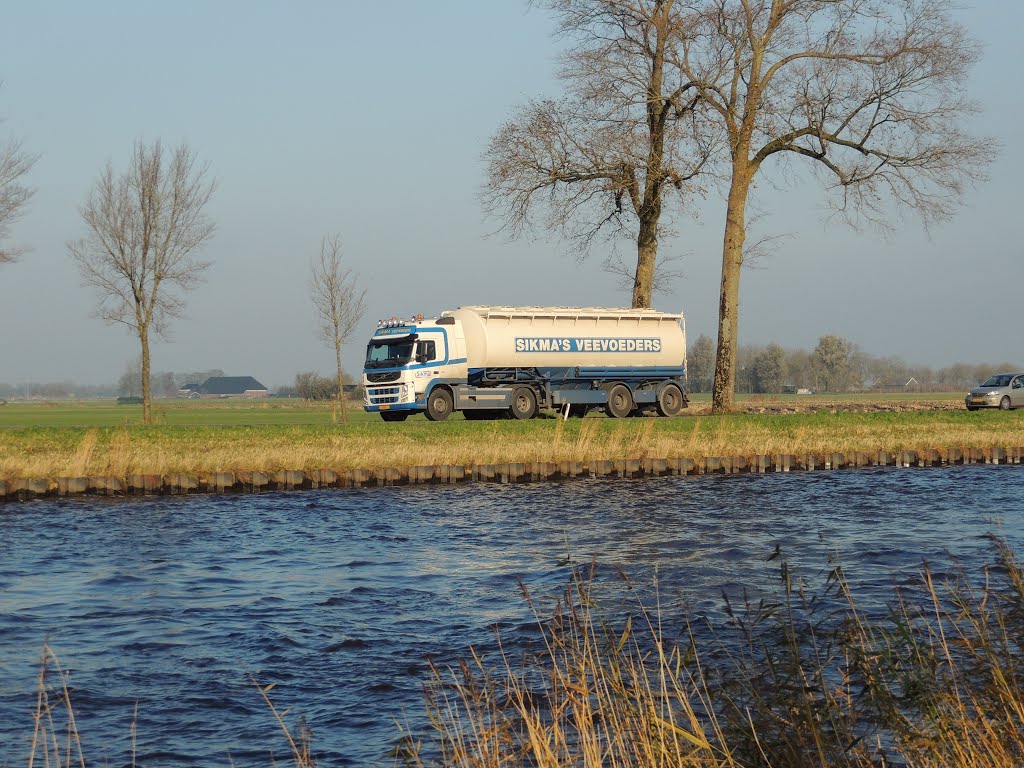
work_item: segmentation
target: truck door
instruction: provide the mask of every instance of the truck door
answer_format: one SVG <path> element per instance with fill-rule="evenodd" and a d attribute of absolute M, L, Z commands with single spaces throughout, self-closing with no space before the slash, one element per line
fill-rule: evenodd
<path fill-rule="evenodd" d="M 416 362 L 420 364 L 429 363 L 437 363 L 438 359 L 438 340 L 434 338 L 420 338 L 417 344 Z"/>

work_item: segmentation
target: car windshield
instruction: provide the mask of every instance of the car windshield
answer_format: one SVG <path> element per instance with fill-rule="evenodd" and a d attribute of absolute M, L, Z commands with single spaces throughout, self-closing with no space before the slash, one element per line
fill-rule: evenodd
<path fill-rule="evenodd" d="M 404 365 L 409 361 L 412 355 L 413 344 L 410 342 L 397 344 L 371 343 L 367 345 L 366 367 L 384 367 Z"/>
<path fill-rule="evenodd" d="M 987 387 L 1004 387 L 1009 386 L 1012 376 L 1010 375 L 993 375 L 980 386 Z"/>

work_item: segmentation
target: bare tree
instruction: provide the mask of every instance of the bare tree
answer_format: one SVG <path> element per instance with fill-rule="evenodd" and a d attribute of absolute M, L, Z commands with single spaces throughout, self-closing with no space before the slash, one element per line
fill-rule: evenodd
<path fill-rule="evenodd" d="M 341 406 L 342 421 L 347 421 L 347 412 L 343 404 L 343 374 L 341 358 L 343 345 L 351 335 L 364 314 L 365 308 L 364 302 L 365 290 L 359 287 L 357 277 L 352 270 L 344 265 L 342 245 L 339 234 L 322 240 L 318 263 L 313 265 L 310 283 L 311 294 L 320 325 L 319 329 L 322 340 L 333 346 L 336 355 L 337 389 L 337 401 Z"/>
<path fill-rule="evenodd" d="M 687 383 L 691 392 L 705 392 L 710 391 L 714 372 L 714 346 L 711 338 L 703 334 L 692 343 L 687 356 Z"/>
<path fill-rule="evenodd" d="M 11 225 L 19 218 L 34 192 L 31 188 L 25 186 L 22 182 L 23 177 L 31 170 L 38 157 L 24 153 L 21 142 L 12 141 L 0 147 L 0 263 L 15 261 L 21 252 L 19 248 L 4 248 L 3 243 L 9 234 Z"/>
<path fill-rule="evenodd" d="M 699 139 L 710 134 L 693 125 L 700 115 L 693 108 L 699 89 L 683 80 L 673 61 L 678 60 L 683 18 L 675 0 L 536 0 L 558 15 L 560 34 L 572 43 L 563 57 L 562 78 L 569 94 L 561 101 L 533 100 L 497 131 L 484 155 L 489 168 L 483 194 L 484 210 L 499 217 L 514 236 L 536 225 L 565 234 L 585 253 L 598 233 L 633 236 L 637 246 L 636 267 L 631 271 L 633 307 L 650 307 L 665 198 L 668 193 L 680 198 L 701 169 L 710 151 Z M 621 271 L 613 259 L 610 271 Z"/>
<path fill-rule="evenodd" d="M 141 385 L 144 402 L 144 421 L 151 424 L 150 333 L 166 337 L 168 320 L 182 316 L 184 301 L 177 291 L 186 292 L 197 286 L 209 264 L 195 259 L 195 253 L 213 234 L 216 226 L 206 217 L 205 210 L 216 184 L 207 178 L 208 166 L 198 163 L 195 152 L 184 144 L 166 154 L 159 139 L 148 146 L 140 141 L 135 144 L 130 167 L 123 175 L 117 175 L 110 161 L 79 211 L 89 233 L 84 238 L 66 245 L 86 284 L 94 286 L 100 298 L 96 315 L 110 324 L 121 323 L 137 334 L 141 347 Z"/>
<path fill-rule="evenodd" d="M 892 210 L 907 209 L 916 212 L 926 224 L 946 219 L 954 212 L 966 183 L 981 179 L 995 149 L 993 140 L 969 136 L 962 128 L 963 119 L 978 110 L 965 93 L 968 68 L 980 57 L 979 47 L 953 18 L 950 0 L 690 0 L 686 23 L 680 23 L 679 66 L 685 87 L 696 88 L 719 137 L 729 151 L 726 161 L 728 186 L 713 406 L 716 413 L 731 410 L 734 404 L 740 267 L 743 263 L 748 198 L 758 172 L 768 160 L 803 159 L 823 179 L 836 210 L 851 220 L 887 221 Z"/>

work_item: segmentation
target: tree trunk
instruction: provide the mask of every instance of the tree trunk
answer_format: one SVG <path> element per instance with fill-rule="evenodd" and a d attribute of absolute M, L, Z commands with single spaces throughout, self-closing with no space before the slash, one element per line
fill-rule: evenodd
<path fill-rule="evenodd" d="M 657 233 L 658 218 L 660 213 L 660 206 L 655 206 L 653 210 L 645 211 L 641 217 L 639 234 L 637 241 L 638 252 L 632 300 L 632 308 L 650 308 L 652 303 L 653 278 L 658 246 Z"/>
<path fill-rule="evenodd" d="M 658 227 L 662 210 L 662 197 L 664 165 L 665 126 L 670 107 L 664 102 L 662 95 L 666 47 L 667 41 L 666 23 L 670 7 L 659 2 L 656 7 L 653 27 L 656 37 L 651 64 L 651 72 L 647 87 L 647 103 L 648 151 L 642 201 L 636 211 L 639 221 L 637 266 L 635 274 L 632 304 L 633 308 L 651 308 L 654 274 L 658 243 Z M 633 192 L 634 206 L 637 192 Z"/>
<path fill-rule="evenodd" d="M 148 425 L 152 423 L 152 411 L 150 377 L 150 351 L 148 339 L 148 326 L 142 324 L 138 329 L 141 348 L 141 383 L 143 402 L 143 422 Z"/>
<path fill-rule="evenodd" d="M 734 161 L 733 177 L 728 198 L 724 243 L 720 298 L 718 342 L 714 380 L 712 413 L 727 413 L 733 410 L 735 405 L 735 391 L 738 330 L 738 307 L 739 285 L 745 236 L 745 208 L 751 180 L 749 171 L 746 166 L 746 153 L 739 153 L 739 159 Z"/>
<path fill-rule="evenodd" d="M 337 392 L 336 397 L 338 406 L 341 410 L 341 415 L 342 421 L 347 423 L 347 412 L 344 401 L 343 392 L 343 374 L 341 360 L 341 345 L 340 341 L 336 339 L 335 344 L 337 372 Z"/>

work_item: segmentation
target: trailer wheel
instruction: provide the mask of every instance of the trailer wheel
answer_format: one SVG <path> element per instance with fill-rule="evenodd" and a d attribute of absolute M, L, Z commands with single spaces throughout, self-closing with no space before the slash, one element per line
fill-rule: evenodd
<path fill-rule="evenodd" d="M 678 386 L 670 383 L 665 385 L 658 394 L 656 408 L 659 415 L 665 417 L 669 417 L 676 416 L 682 409 L 684 400 L 682 393 Z"/>
<path fill-rule="evenodd" d="M 383 421 L 388 422 L 404 422 L 410 414 L 408 412 L 402 411 L 395 412 L 381 411 L 380 415 Z"/>
<path fill-rule="evenodd" d="M 632 412 L 634 405 L 631 390 L 623 384 L 614 384 L 608 391 L 608 399 L 605 409 L 607 415 L 612 418 L 623 418 L 628 416 Z"/>
<path fill-rule="evenodd" d="M 513 418 L 521 420 L 531 419 L 537 414 L 537 400 L 534 391 L 529 387 L 519 387 L 512 392 L 511 405 L 509 411 Z"/>
<path fill-rule="evenodd" d="M 449 391 L 445 388 L 439 386 L 434 388 L 428 397 L 426 415 L 427 419 L 433 421 L 444 421 L 452 413 L 453 403 L 453 398 Z"/>

